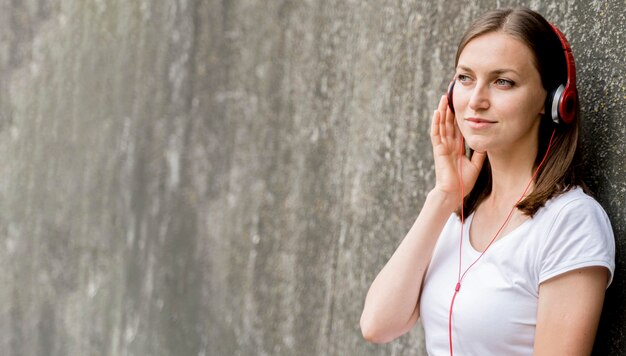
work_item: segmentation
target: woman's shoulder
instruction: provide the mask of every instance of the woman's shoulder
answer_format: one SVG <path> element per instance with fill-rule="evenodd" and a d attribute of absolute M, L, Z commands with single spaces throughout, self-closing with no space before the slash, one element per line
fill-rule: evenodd
<path fill-rule="evenodd" d="M 564 228 L 576 226 L 581 231 L 591 230 L 592 231 L 602 231 L 607 234 L 612 234 L 612 230 L 609 218 L 604 209 L 596 199 L 588 194 L 581 187 L 575 187 L 549 200 L 544 207 L 540 209 L 533 219 L 537 224 L 541 225 L 549 231 L 558 231 Z"/>
<path fill-rule="evenodd" d="M 552 198 L 546 202 L 544 209 L 558 214 L 564 211 L 568 212 L 572 210 L 586 212 L 596 211 L 604 213 L 604 210 L 595 198 L 586 193 L 581 187 L 574 187 Z"/>
<path fill-rule="evenodd" d="M 608 215 L 598 201 L 593 197 L 588 194 L 580 187 L 575 187 L 549 200 L 542 209 L 540 209 L 533 219 L 537 224 L 542 226 L 548 234 L 568 231 L 568 234 L 584 234 L 597 232 L 602 235 L 606 235 L 612 237 L 612 228 Z"/>
<path fill-rule="evenodd" d="M 600 204 L 592 197 L 577 187 L 563 193 L 547 202 L 545 206 L 536 215 L 537 220 L 535 225 L 539 246 L 541 267 L 540 282 L 571 269 L 589 266 L 606 266 L 609 270 L 612 279 L 614 268 L 615 242 L 611 224 L 606 213 Z"/>

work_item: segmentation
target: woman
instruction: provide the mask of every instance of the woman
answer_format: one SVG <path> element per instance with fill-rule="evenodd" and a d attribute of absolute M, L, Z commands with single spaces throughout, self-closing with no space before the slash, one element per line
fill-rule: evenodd
<path fill-rule="evenodd" d="M 443 96 L 433 116 L 431 132 L 436 176 L 436 182 L 412 228 L 370 287 L 361 318 L 363 337 L 372 342 L 388 342 L 410 330 L 420 317 L 425 331 L 427 351 L 431 355 L 583 355 L 591 352 L 606 290 L 611 281 L 614 269 L 614 243 L 612 230 L 605 212 L 587 192 L 578 172 L 579 158 L 577 151 L 579 112 L 576 96 L 574 63 L 567 42 L 560 32 L 536 12 L 523 8 L 494 10 L 475 21 L 461 40 L 456 57 L 456 74 L 447 98 Z M 465 153 L 465 144 L 470 147 L 469 158 Z"/>

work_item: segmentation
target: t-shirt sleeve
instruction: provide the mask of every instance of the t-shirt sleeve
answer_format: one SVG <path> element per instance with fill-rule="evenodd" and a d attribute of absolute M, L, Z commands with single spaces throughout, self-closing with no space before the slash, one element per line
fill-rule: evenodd
<path fill-rule="evenodd" d="M 615 243 L 613 233 L 609 219 L 602 207 L 591 196 L 571 201 L 564 205 L 557 214 L 540 251 L 539 262 L 539 283 L 569 271 L 580 268 L 594 266 L 605 266 L 609 272 L 608 286 L 612 282 L 615 265 Z"/>

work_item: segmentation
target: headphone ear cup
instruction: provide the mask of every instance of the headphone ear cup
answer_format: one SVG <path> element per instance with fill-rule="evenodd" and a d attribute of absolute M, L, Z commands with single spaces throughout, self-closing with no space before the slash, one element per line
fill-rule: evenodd
<path fill-rule="evenodd" d="M 449 85 L 447 93 L 447 100 L 448 106 L 453 114 L 455 113 L 453 102 L 453 91 L 455 83 L 455 80 L 453 80 Z"/>
<path fill-rule="evenodd" d="M 561 85 L 547 95 L 545 106 L 544 110 L 545 110 L 547 115 L 555 124 L 559 124 L 562 120 L 560 114 L 560 104 L 563 94 L 565 88 L 564 85 Z"/>
<path fill-rule="evenodd" d="M 576 91 L 571 89 L 571 87 L 567 86 L 561 96 L 559 104 L 559 116 L 561 120 L 567 124 L 569 124 L 573 121 L 576 114 L 576 104 L 578 99 Z"/>

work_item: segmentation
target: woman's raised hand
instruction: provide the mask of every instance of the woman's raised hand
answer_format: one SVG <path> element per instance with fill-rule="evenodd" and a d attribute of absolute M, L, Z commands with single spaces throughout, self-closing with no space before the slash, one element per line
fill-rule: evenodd
<path fill-rule="evenodd" d="M 434 111 L 431 130 L 431 140 L 433 147 L 433 153 L 435 166 L 436 180 L 435 190 L 455 198 L 461 199 L 461 191 L 459 175 L 459 158 L 461 159 L 462 171 L 463 191 L 467 195 L 473 187 L 475 183 L 487 153 L 474 152 L 470 161 L 465 155 L 465 150 L 462 139 L 462 135 L 456 123 L 454 115 L 447 105 L 447 98 L 444 94 L 439 102 L 438 109 Z"/>

